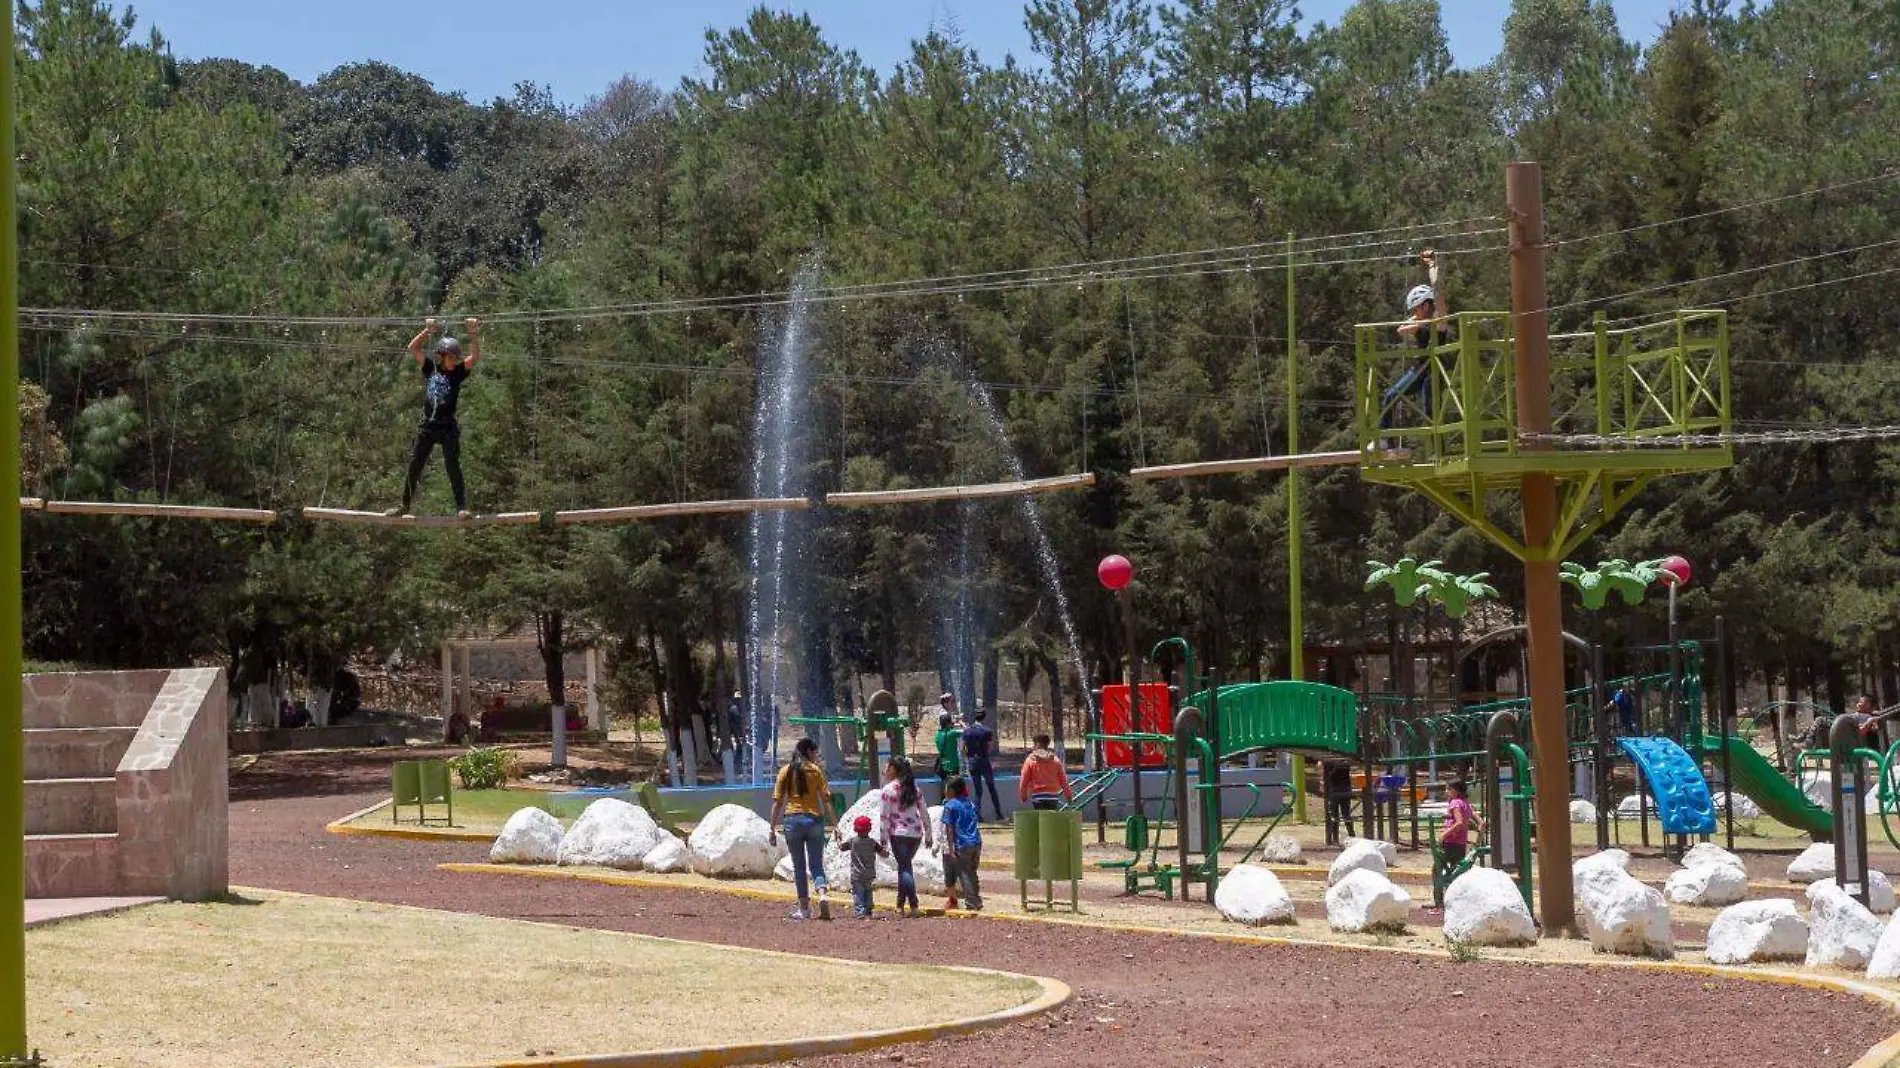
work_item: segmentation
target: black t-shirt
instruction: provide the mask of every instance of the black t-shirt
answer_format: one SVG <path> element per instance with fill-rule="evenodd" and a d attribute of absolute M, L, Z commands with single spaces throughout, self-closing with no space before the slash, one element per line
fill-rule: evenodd
<path fill-rule="evenodd" d="M 424 425 L 450 426 L 455 425 L 460 386 L 470 373 L 466 362 L 460 362 L 451 370 L 443 370 L 434 357 L 427 357 L 422 364 L 422 374 L 425 385 L 425 402 Z"/>
<path fill-rule="evenodd" d="M 963 730 L 962 742 L 966 756 L 971 762 L 987 761 L 991 758 L 990 747 L 994 732 L 985 724 L 979 721 L 972 723 Z"/>

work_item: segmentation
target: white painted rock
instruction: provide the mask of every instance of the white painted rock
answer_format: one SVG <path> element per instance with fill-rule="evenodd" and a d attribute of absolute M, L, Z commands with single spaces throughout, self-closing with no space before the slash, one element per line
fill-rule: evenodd
<path fill-rule="evenodd" d="M 558 819 L 541 808 L 524 808 L 515 812 L 508 820 L 491 848 L 490 861 L 496 863 L 553 864 L 558 861 L 564 830 Z"/>
<path fill-rule="evenodd" d="M 1573 862 L 1573 879 L 1582 879 L 1586 873 L 1598 868 L 1608 868 L 1626 873 L 1630 863 L 1630 856 L 1626 850 L 1614 848 L 1599 851 Z"/>
<path fill-rule="evenodd" d="M 1576 898 L 1590 935 L 1592 946 L 1598 952 L 1667 958 L 1673 955 L 1673 939 L 1670 931 L 1668 907 L 1660 892 L 1634 878 L 1608 858 L 1591 864 L 1605 853 L 1573 864 Z"/>
<path fill-rule="evenodd" d="M 1888 915 L 1895 912 L 1896 896 L 1893 884 L 1885 874 L 1877 870 L 1870 869 L 1868 880 L 1868 909 L 1878 915 Z M 1835 879 L 1831 877 L 1810 884 L 1807 893 L 1811 904 L 1819 887 L 1837 887 Z"/>
<path fill-rule="evenodd" d="M 1240 864 L 1220 879 L 1215 895 L 1214 904 L 1222 916 L 1229 921 L 1252 926 L 1293 923 L 1295 914 L 1294 903 L 1275 874 L 1266 868 L 1250 864 Z"/>
<path fill-rule="evenodd" d="M 1294 864 L 1303 863 L 1303 849 L 1297 838 L 1285 833 L 1274 833 L 1269 836 L 1262 847 L 1261 858 L 1264 863 L 1275 864 Z"/>
<path fill-rule="evenodd" d="M 1811 775 L 1804 778 L 1801 783 L 1802 793 L 1817 806 L 1832 811 L 1832 784 L 1830 775 Z"/>
<path fill-rule="evenodd" d="M 1636 794 L 1631 794 L 1621 799 L 1613 812 L 1617 819 L 1638 819 L 1641 815 L 1644 803 L 1643 796 Z"/>
<path fill-rule="evenodd" d="M 1742 901 L 1747 895 L 1748 881 L 1744 870 L 1738 866 L 1721 863 L 1710 863 L 1691 867 L 1686 867 L 1670 875 L 1663 891 L 1669 902 L 1697 906 L 1726 906 Z"/>
<path fill-rule="evenodd" d="M 1882 934 L 1882 923 L 1865 907 L 1837 887 L 1827 886 L 1813 893 L 1810 898 L 1809 938 L 1805 962 L 1808 967 L 1833 966 L 1857 971 L 1866 967 Z"/>
<path fill-rule="evenodd" d="M 1571 823 L 1580 824 L 1589 824 L 1597 822 L 1599 814 L 1597 808 L 1591 801 L 1581 798 L 1574 798 L 1569 803 L 1569 819 Z"/>
<path fill-rule="evenodd" d="M 1734 809 L 1734 817 L 1741 820 L 1760 819 L 1764 814 L 1759 805 L 1745 794 L 1715 794 L 1713 799 L 1718 811 L 1726 811 L 1732 802 Z"/>
<path fill-rule="evenodd" d="M 1381 875 L 1385 874 L 1392 862 L 1381 847 L 1390 844 L 1353 838 L 1345 847 L 1329 868 L 1327 886 L 1335 885 L 1354 870 L 1368 870 Z"/>
<path fill-rule="evenodd" d="M 1375 847 L 1383 858 L 1388 868 L 1394 866 L 1398 863 L 1398 848 L 1395 844 L 1388 841 L 1373 839 L 1366 839 L 1348 836 L 1342 843 L 1342 848 L 1350 848 L 1355 845 L 1363 843 L 1371 847 Z"/>
<path fill-rule="evenodd" d="M 1697 844 L 1688 850 L 1681 862 L 1684 869 L 1714 864 L 1725 864 L 1745 871 L 1745 866 L 1738 856 L 1727 850 L 1707 842 Z"/>
<path fill-rule="evenodd" d="M 769 877 L 784 847 L 782 840 L 775 848 L 770 842 L 771 830 L 765 819 L 748 809 L 734 804 L 722 804 L 711 811 L 693 830 L 687 844 L 692 857 L 692 869 L 700 874 L 714 877 L 755 878 Z"/>
<path fill-rule="evenodd" d="M 1900 920 L 1888 921 L 1876 944 L 1869 961 L 1867 975 L 1873 979 L 1900 979 Z"/>
<path fill-rule="evenodd" d="M 1815 843 L 1807 848 L 1787 866 L 1787 876 L 1790 881 L 1801 883 L 1810 883 L 1834 876 L 1835 862 L 1833 843 Z"/>
<path fill-rule="evenodd" d="M 646 853 L 658 845 L 664 834 L 644 808 L 613 798 L 602 798 L 591 803 L 567 832 L 560 845 L 558 863 L 567 866 L 601 866 L 627 870 L 638 870 Z"/>
<path fill-rule="evenodd" d="M 1520 945 L 1532 942 L 1537 938 L 1536 925 L 1515 883 L 1502 871 L 1494 868 L 1474 867 L 1454 881 L 1446 891 L 1443 928 L 1444 936 L 1449 942 L 1489 945 Z"/>
<path fill-rule="evenodd" d="M 1737 964 L 1784 960 L 1800 960 L 1806 955 L 1808 940 L 1808 926 L 1791 899 L 1778 898 L 1743 902 L 1723 909 L 1711 924 L 1707 936 L 1707 959 L 1714 964 Z"/>
<path fill-rule="evenodd" d="M 691 861 L 691 855 L 685 843 L 672 835 L 663 835 L 662 840 L 642 857 L 642 867 L 649 872 L 664 874 L 689 870 Z"/>
<path fill-rule="evenodd" d="M 1324 893 L 1329 925 L 1336 931 L 1359 932 L 1378 930 L 1399 931 L 1404 929 L 1412 903 L 1411 897 L 1382 874 L 1362 868 L 1348 873 Z"/>

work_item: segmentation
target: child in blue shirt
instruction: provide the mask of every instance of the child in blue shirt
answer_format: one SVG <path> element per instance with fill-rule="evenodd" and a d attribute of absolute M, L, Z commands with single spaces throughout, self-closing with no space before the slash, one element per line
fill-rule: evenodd
<path fill-rule="evenodd" d="M 945 852 L 946 908 L 957 908 L 960 890 L 963 906 L 972 911 L 980 911 L 983 905 L 978 877 L 982 843 L 976 810 L 970 801 L 968 782 L 960 776 L 953 776 L 944 784 L 948 798 L 942 809 L 941 822 Z"/>

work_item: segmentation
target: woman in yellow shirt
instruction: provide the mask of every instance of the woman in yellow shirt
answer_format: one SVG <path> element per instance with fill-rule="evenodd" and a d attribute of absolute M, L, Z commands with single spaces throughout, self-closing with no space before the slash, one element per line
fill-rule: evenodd
<path fill-rule="evenodd" d="M 809 886 L 816 887 L 820 919 L 830 920 L 823 854 L 828 835 L 827 827 L 830 793 L 823 769 L 817 761 L 818 745 L 812 738 L 803 738 L 796 745 L 791 761 L 780 772 L 774 785 L 769 843 L 775 846 L 781 820 L 794 868 L 794 878 L 798 903 L 790 917 L 796 921 L 811 918 Z"/>

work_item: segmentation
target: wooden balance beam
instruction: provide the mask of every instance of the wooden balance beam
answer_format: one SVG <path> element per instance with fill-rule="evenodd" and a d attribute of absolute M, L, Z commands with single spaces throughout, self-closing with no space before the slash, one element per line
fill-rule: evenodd
<path fill-rule="evenodd" d="M 1081 473 L 1041 479 L 955 486 L 923 487 L 912 489 L 828 494 L 825 499 L 828 506 L 839 508 L 868 507 L 932 502 L 937 501 L 983 499 L 1059 492 L 1093 486 L 1097 479 L 1093 473 Z"/>
<path fill-rule="evenodd" d="M 1213 476 L 1226 474 L 1356 465 L 1362 462 L 1362 454 L 1357 451 L 1295 454 L 1143 467 L 1131 470 L 1130 477 L 1137 482 Z"/>

